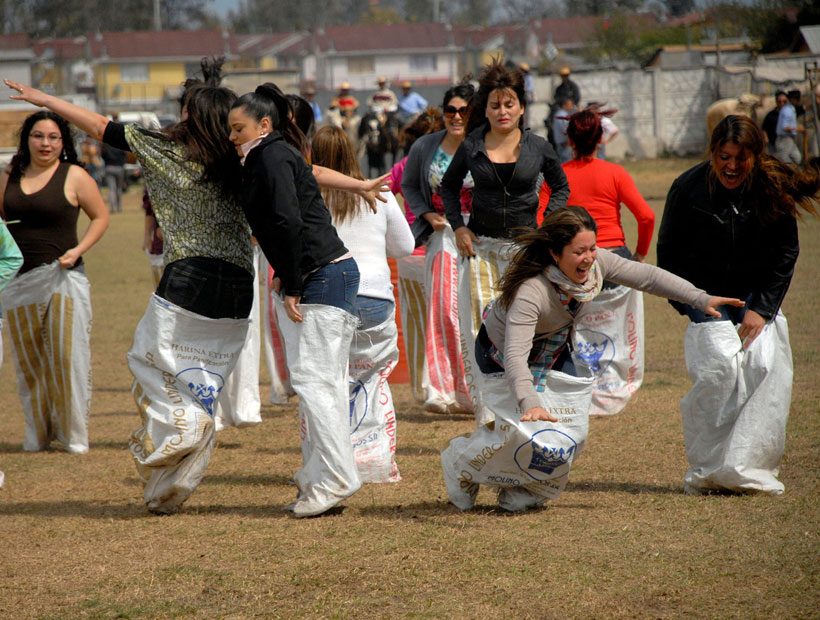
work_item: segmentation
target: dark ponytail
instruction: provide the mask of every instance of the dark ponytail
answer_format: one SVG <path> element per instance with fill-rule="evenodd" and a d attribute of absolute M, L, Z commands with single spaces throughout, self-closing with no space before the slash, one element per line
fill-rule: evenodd
<path fill-rule="evenodd" d="M 292 120 L 293 111 L 289 100 L 276 84 L 268 82 L 258 86 L 253 93 L 247 93 L 243 95 L 233 104 L 233 108 L 243 107 L 248 116 L 259 122 L 266 117 L 270 118 L 273 129 L 279 131 L 287 143 L 297 149 L 306 160 L 308 155 L 308 148 L 306 136 Z"/>

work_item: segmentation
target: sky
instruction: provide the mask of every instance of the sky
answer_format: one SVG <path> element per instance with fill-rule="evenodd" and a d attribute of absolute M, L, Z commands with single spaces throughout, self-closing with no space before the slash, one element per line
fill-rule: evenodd
<path fill-rule="evenodd" d="M 210 7 L 223 17 L 227 15 L 228 10 L 236 8 L 238 4 L 238 0 L 211 0 Z"/>

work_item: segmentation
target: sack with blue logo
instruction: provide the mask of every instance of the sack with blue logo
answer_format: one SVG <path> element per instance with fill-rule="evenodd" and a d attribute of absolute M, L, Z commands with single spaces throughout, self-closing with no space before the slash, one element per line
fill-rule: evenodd
<path fill-rule="evenodd" d="M 302 322 L 296 324 L 285 315 L 283 301 L 276 295 L 274 299 L 281 317 L 280 327 L 284 338 L 291 383 L 299 398 L 299 424 L 302 454 L 302 468 L 293 476 L 299 492 L 293 508 L 294 515 L 301 517 L 320 514 L 352 495 L 362 486 L 354 458 L 349 428 L 350 411 L 349 386 L 349 358 L 351 342 L 358 320 L 350 313 L 336 307 L 319 304 L 300 304 L 299 308 L 303 318 Z"/>
<path fill-rule="evenodd" d="M 611 415 L 619 413 L 642 384 L 644 372 L 644 324 L 643 295 L 640 291 L 624 286 L 603 289 L 593 300 L 582 304 L 576 319 L 573 334 L 573 357 L 576 367 L 586 367 L 595 378 L 590 415 Z"/>
<path fill-rule="evenodd" d="M 492 409 L 480 401 L 483 393 L 481 374 L 476 364 L 474 347 L 475 339 L 481 326 L 485 308 L 499 294 L 495 287 L 503 274 L 515 250 L 515 245 L 507 240 L 484 237 L 480 237 L 472 243 L 476 255 L 468 259 L 462 257 L 459 262 L 458 303 L 460 338 L 460 345 L 467 388 L 475 413 L 475 421 L 479 426 L 493 420 Z"/>
<path fill-rule="evenodd" d="M 559 496 L 566 486 L 572 464 L 582 451 L 587 437 L 592 378 L 571 376 L 557 371 L 548 371 L 544 391 L 538 393 L 543 407 L 558 417 L 558 422 L 520 422 L 521 412 L 504 373 L 482 375 L 481 392 L 482 401 L 494 415 L 494 421 L 480 426 L 471 433 L 454 438 L 441 455 L 444 478 L 451 502 L 463 511 L 474 507 L 479 485 L 483 484 L 498 489 L 498 506 L 509 511 L 519 511 L 534 507 Z"/>
<path fill-rule="evenodd" d="M 135 379 L 132 391 L 143 424 L 130 435 L 129 446 L 144 488 L 144 501 L 151 512 L 166 513 L 174 512 L 193 492 L 203 477 L 213 449 L 215 436 L 214 413 L 225 387 L 226 380 L 233 370 L 244 343 L 249 323 L 247 319 L 211 319 L 183 309 L 154 295 L 135 332 L 133 345 L 127 355 L 128 365 Z"/>
<path fill-rule="evenodd" d="M 351 344 L 349 362 L 350 402 L 350 436 L 357 468 L 362 482 L 380 483 L 389 482 L 398 482 L 401 478 L 395 458 L 397 434 L 396 417 L 391 390 L 388 379 L 399 359 L 397 326 L 394 313 L 385 322 L 372 328 L 356 330 Z"/>
<path fill-rule="evenodd" d="M 233 370 L 227 378 L 223 390 L 224 394 L 217 404 L 214 417 L 216 432 L 232 426 L 242 428 L 261 424 L 261 402 L 259 390 L 260 343 L 260 297 L 258 281 L 258 264 L 255 260 L 254 292 L 249 324 L 244 344 Z M 260 254 L 259 247 L 255 245 L 255 254 Z"/>
<path fill-rule="evenodd" d="M 696 494 L 713 490 L 754 491 L 775 495 L 784 493 L 784 485 L 777 478 L 785 444 L 785 431 L 790 407 L 793 373 L 793 366 L 786 318 L 780 313 L 771 321 L 767 322 L 761 333 L 747 350 L 743 350 L 735 325 L 728 321 L 715 321 L 689 324 L 685 338 L 685 354 L 687 370 L 693 385 L 680 402 L 686 451 L 690 467 L 684 479 L 686 492 Z"/>
<path fill-rule="evenodd" d="M 24 410 L 26 430 L 23 448 L 27 451 L 45 450 L 53 440 L 59 441 L 72 453 L 88 452 L 88 420 L 92 392 L 90 339 L 92 316 L 89 281 L 81 269 L 61 269 L 58 262 L 54 261 L 31 270 L 13 279 L 3 291 L 3 310 L 10 337 L 17 374 L 18 393 Z"/>

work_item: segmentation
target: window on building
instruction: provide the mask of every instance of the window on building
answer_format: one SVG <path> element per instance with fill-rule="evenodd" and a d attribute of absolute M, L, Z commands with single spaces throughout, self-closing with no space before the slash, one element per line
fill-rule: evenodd
<path fill-rule="evenodd" d="M 143 63 L 131 63 L 129 64 L 121 64 L 120 67 L 121 80 L 124 82 L 149 82 L 149 68 L 147 64 Z"/>
<path fill-rule="evenodd" d="M 348 58 L 348 72 L 352 74 L 373 73 L 375 70 L 375 56 L 358 56 Z"/>
<path fill-rule="evenodd" d="M 410 71 L 416 73 L 437 71 L 437 55 L 414 55 L 410 57 Z"/>

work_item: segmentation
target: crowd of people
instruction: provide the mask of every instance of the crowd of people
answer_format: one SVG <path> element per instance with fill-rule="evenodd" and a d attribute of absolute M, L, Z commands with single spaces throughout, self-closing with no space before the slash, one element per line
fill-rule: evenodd
<path fill-rule="evenodd" d="M 297 500 L 286 507 L 296 518 L 323 514 L 369 482 L 397 482 L 395 419 L 387 380 L 398 359 L 398 332 L 389 258 L 398 259 L 399 291 L 414 393 L 428 411 L 474 414 L 476 430 L 452 440 L 441 458 L 449 499 L 462 510 L 472 507 L 480 483 L 497 488 L 500 507 L 513 511 L 529 509 L 561 494 L 586 440 L 590 407 L 617 382 L 600 380 L 603 357 L 628 339 L 626 324 L 613 322 L 601 343 L 582 336 L 584 320 L 599 310 L 614 316 L 636 290 L 666 297 L 690 322 L 686 337 L 687 368 L 694 385 L 681 404 L 689 469 L 683 490 L 695 494 L 713 491 L 783 493 L 778 473 L 790 400 L 791 366 L 787 326 L 780 310 L 798 256 L 797 217 L 802 210 L 817 215 L 820 177 L 789 164 L 786 146 L 769 155 L 764 134 L 746 117 L 728 116 L 712 132 L 709 159 L 681 175 L 671 187 L 658 236 L 658 267 L 647 263 L 655 216 L 624 168 L 600 158 L 600 149 L 617 131 L 600 103 L 580 108 L 580 90 L 563 69 L 550 122 L 552 142 L 531 132 L 525 119 L 534 94 L 529 68 L 490 63 L 473 86 L 468 78 L 447 90 L 438 110 L 406 84 L 397 98 L 382 78 L 369 103 L 401 118 L 405 159 L 395 161 L 388 186 L 363 176 L 349 132 L 358 102 L 344 83 L 329 110 L 338 120 L 316 131 L 313 92 L 294 98 L 268 82 L 239 97 L 222 85 L 218 61 L 203 61 L 203 78 L 186 81 L 180 101 L 180 121 L 162 130 L 126 125 L 15 81 L 5 80 L 17 99 L 46 108 L 24 121 L 17 153 L 0 179 L 0 283 L 26 422 L 25 451 L 45 450 L 56 439 L 70 452 L 88 451 L 90 298 L 81 258 L 105 232 L 109 215 L 95 180 L 79 163 L 68 123 L 140 163 L 144 173 L 145 251 L 162 256 L 162 272 L 127 356 L 141 422 L 128 441 L 151 513 L 176 513 L 203 479 L 219 431 L 239 406 L 238 370 L 249 353 L 249 333 L 259 329 L 253 310 L 259 252 L 266 258 L 266 340 L 277 332 L 292 393 L 298 394 L 302 468 L 295 473 Z M 621 203 L 638 221 L 638 238 L 630 251 L 621 223 Z M 496 456 L 480 475 L 468 463 L 489 448 Z M 80 209 L 91 221 L 84 236 L 76 236 Z M 259 423 L 258 411 L 233 421 Z M 773 363 L 760 349 L 779 351 Z"/>

